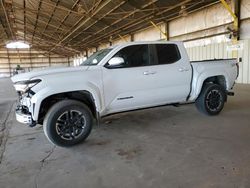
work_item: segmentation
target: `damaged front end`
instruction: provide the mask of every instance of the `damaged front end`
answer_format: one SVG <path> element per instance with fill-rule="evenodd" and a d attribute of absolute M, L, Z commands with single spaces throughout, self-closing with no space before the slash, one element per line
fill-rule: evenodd
<path fill-rule="evenodd" d="M 34 112 L 35 104 L 31 103 L 31 99 L 34 94 L 35 96 L 35 92 L 30 89 L 33 87 L 41 81 L 42 80 L 39 79 L 35 80 L 23 81 L 14 83 L 14 86 L 17 91 L 18 95 L 18 103 L 16 109 L 16 120 L 21 123 L 25 124 L 31 127 L 34 127 L 37 123 L 37 122 L 33 120 L 32 115 Z"/>

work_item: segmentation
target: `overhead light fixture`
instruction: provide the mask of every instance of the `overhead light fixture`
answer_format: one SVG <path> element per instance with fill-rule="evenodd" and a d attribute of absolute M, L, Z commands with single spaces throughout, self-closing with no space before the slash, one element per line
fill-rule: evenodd
<path fill-rule="evenodd" d="M 188 13 L 186 9 L 187 8 L 186 5 L 182 5 L 181 8 L 180 13 L 179 11 L 179 15 L 184 16 L 184 17 L 188 15 Z"/>
<path fill-rule="evenodd" d="M 21 49 L 30 48 L 30 45 L 29 44 L 24 42 L 25 41 L 13 41 L 11 42 L 10 42 L 6 44 L 6 48 L 15 49 Z"/>

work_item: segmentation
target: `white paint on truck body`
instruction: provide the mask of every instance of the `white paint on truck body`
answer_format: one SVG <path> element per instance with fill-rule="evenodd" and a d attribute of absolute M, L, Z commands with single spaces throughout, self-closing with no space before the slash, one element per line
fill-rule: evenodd
<path fill-rule="evenodd" d="M 207 78 L 215 76 L 224 76 L 226 83 L 226 89 L 230 91 L 233 86 L 234 82 L 237 77 L 237 73 L 236 60 L 227 60 L 200 62 L 190 63 L 186 50 L 182 42 L 133 42 L 110 47 L 110 52 L 95 66 L 84 66 L 53 69 L 47 69 L 40 71 L 36 71 L 22 74 L 11 77 L 14 84 L 21 81 L 38 79 L 42 80 L 31 89 L 35 93 L 30 99 L 31 105 L 28 107 L 34 121 L 38 121 L 41 103 L 48 97 L 57 94 L 75 91 L 85 91 L 89 92 L 94 100 L 97 112 L 102 116 L 118 112 L 137 109 L 174 103 L 183 103 L 195 101 L 201 90 L 203 83 Z M 110 69 L 104 67 L 112 57 L 123 48 L 134 45 L 142 45 L 144 44 L 148 45 L 153 44 L 176 44 L 179 50 L 181 58 L 177 62 L 170 64 L 155 65 L 135 67 Z M 186 100 L 189 95 L 189 101 Z"/>

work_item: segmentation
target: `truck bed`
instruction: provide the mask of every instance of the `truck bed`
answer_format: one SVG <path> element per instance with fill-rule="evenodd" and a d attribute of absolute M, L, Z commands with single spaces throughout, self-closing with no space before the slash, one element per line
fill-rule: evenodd
<path fill-rule="evenodd" d="M 235 61 L 238 59 L 234 58 L 229 58 L 227 59 L 212 59 L 206 60 L 194 61 L 190 61 L 190 63 L 195 63 L 208 62 L 215 62 L 228 61 Z"/>

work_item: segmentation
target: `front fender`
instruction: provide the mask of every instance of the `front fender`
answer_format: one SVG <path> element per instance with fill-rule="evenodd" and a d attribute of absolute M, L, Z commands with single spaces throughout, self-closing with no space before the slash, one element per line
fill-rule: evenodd
<path fill-rule="evenodd" d="M 48 86 L 41 89 L 37 92 L 35 94 L 31 99 L 31 103 L 33 104 L 34 108 L 33 107 L 32 117 L 34 121 L 37 121 L 38 119 L 40 109 L 42 101 L 46 99 L 48 97 L 57 94 L 70 92 L 79 91 L 85 91 L 89 92 L 92 96 L 93 97 L 97 113 L 98 111 L 99 113 L 103 105 L 103 101 L 101 97 L 101 93 L 99 88 L 93 84 L 89 82 L 86 83 L 82 83 L 82 86 L 77 86 L 73 84 L 65 86 L 66 85 L 57 86 L 59 85 L 53 86 Z"/>

